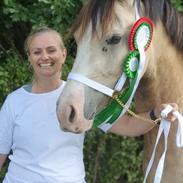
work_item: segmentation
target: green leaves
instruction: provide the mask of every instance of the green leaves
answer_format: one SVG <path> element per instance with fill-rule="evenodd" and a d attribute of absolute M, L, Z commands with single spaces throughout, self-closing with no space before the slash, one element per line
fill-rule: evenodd
<path fill-rule="evenodd" d="M 20 4 L 16 3 L 16 1 L 12 0 L 4 0 L 4 5 L 5 5 L 3 9 L 4 14 L 7 15 L 11 18 L 13 22 L 23 21 L 27 21 L 28 17 L 28 9 L 23 6 Z"/>
<path fill-rule="evenodd" d="M 183 12 L 183 1 L 181 0 L 171 0 L 172 4 L 175 6 L 178 11 Z"/>
<path fill-rule="evenodd" d="M 24 84 L 31 81 L 31 72 L 28 65 L 28 61 L 27 60 L 21 61 L 19 59 L 16 55 L 10 55 L 5 62 L 0 65 L 0 103 L 2 103 L 7 94 Z"/>
<path fill-rule="evenodd" d="M 90 183 L 122 183 L 120 182 L 129 183 L 137 183 L 142 182 L 143 178 L 142 165 L 142 153 L 143 143 L 142 138 L 134 138 L 120 137 L 116 135 L 102 133 L 99 129 L 89 131 L 86 135 L 85 146 L 85 157 L 84 155 L 85 160 L 87 180 Z"/>

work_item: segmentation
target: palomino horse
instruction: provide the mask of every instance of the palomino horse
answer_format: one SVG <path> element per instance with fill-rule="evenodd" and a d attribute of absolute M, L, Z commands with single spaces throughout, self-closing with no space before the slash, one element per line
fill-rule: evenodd
<path fill-rule="evenodd" d="M 134 0 L 89 0 L 84 6 L 79 16 L 73 29 L 76 41 L 78 46 L 76 59 L 71 72 L 79 74 L 113 89 L 122 72 L 121 65 L 124 59 L 129 53 L 128 38 L 132 27 L 137 19 L 137 15 L 148 17 L 153 21 L 154 27 L 153 35 L 151 44 L 146 53 L 145 65 L 142 73 L 143 76 L 134 95 L 134 99 L 137 113 L 149 111 L 161 103 L 176 102 L 179 106 L 181 114 L 183 111 L 183 81 L 181 80 L 183 76 L 183 16 L 174 9 L 170 4 L 168 0 L 138 0 L 134 2 Z M 58 103 L 57 113 L 62 127 L 75 133 L 83 132 L 91 128 L 94 115 L 104 107 L 109 102 L 109 97 L 80 82 L 72 80 L 68 81 Z M 183 150 L 176 147 L 175 140 L 175 136 L 177 128 L 177 123 L 173 123 L 171 127 L 168 144 L 168 148 L 162 180 L 163 183 L 170 183 L 174 182 L 179 183 L 183 183 Z M 155 127 L 145 135 L 144 162 L 146 166 L 150 158 L 156 138 L 158 127 Z M 161 138 L 157 149 L 155 161 L 153 168 L 147 182 L 152 182 L 158 161 L 164 146 L 163 138 Z"/>

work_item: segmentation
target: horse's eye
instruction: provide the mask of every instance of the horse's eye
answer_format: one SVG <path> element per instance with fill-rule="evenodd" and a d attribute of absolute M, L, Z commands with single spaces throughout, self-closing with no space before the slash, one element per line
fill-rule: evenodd
<path fill-rule="evenodd" d="M 121 36 L 117 35 L 113 35 L 112 37 L 106 40 L 107 44 L 118 44 L 120 42 L 121 38 Z"/>

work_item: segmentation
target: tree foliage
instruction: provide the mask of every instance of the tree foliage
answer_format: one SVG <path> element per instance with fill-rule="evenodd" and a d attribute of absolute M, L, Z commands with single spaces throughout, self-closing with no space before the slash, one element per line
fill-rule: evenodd
<path fill-rule="evenodd" d="M 25 37 L 29 34 L 30 30 L 38 25 L 46 25 L 54 28 L 63 35 L 66 35 L 73 22 L 85 0 L 1 0 L 0 3 L 0 105 L 7 95 L 9 93 L 23 84 L 31 81 L 31 73 L 27 59 L 23 48 Z M 142 138 L 127 138 L 109 134 L 105 134 L 98 130 L 92 130 L 86 134 L 84 153 L 87 179 L 87 183 L 122 183 L 120 182 L 137 183 L 142 182 L 142 154 L 143 142 Z M 65 40 L 66 46 L 68 49 L 69 56 L 63 70 L 63 78 L 65 79 L 67 74 L 71 68 L 75 54 L 76 45 L 71 37 L 70 39 Z M 170 0 L 180 12 L 183 12 L 183 4 L 182 0 Z M 0 175 L 0 182 L 4 174 L 4 168 Z"/>
<path fill-rule="evenodd" d="M 179 12 L 183 12 L 183 1 L 181 0 L 171 0 L 171 2 L 176 8 Z"/>

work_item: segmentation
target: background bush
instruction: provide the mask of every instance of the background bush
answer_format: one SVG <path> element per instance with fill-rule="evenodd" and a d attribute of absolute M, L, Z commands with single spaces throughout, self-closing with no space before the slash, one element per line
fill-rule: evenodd
<path fill-rule="evenodd" d="M 25 38 L 32 28 L 38 25 L 46 25 L 55 29 L 63 35 L 67 33 L 68 29 L 82 6 L 84 0 L 1 0 L 0 3 L 0 103 L 1 105 L 8 93 L 14 90 L 23 84 L 31 81 L 31 73 L 26 56 L 23 50 L 23 45 Z M 84 150 L 87 181 L 89 183 L 120 183 L 124 182 L 133 183 L 138 183 L 142 182 L 142 160 L 143 138 L 132 138 L 120 137 L 115 135 L 102 133 L 100 130 L 92 130 L 86 133 L 85 146 Z M 69 55 L 63 69 L 63 78 L 65 79 L 72 65 L 76 48 L 73 39 L 65 40 Z M 183 12 L 183 5 L 182 0 L 171 0 L 171 1 L 179 11 Z M 7 162 L 0 174 L 0 183 L 4 176 L 8 162 Z"/>

